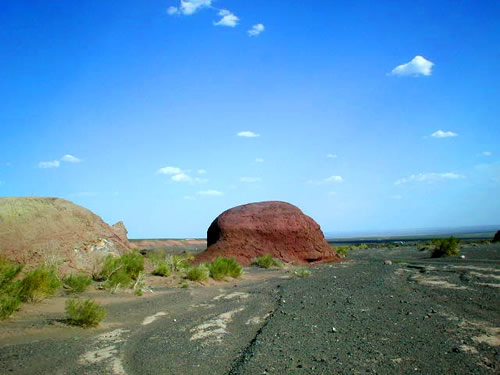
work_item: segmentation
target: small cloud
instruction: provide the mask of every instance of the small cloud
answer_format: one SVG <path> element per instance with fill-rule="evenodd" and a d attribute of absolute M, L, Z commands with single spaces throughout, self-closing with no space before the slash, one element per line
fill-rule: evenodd
<path fill-rule="evenodd" d="M 241 131 L 237 133 L 237 136 L 244 137 L 250 137 L 248 138 L 258 137 L 261 135 L 256 133 L 255 133 L 251 131 Z"/>
<path fill-rule="evenodd" d="M 344 181 L 342 177 L 337 175 L 333 175 L 333 176 L 328 177 L 321 180 L 311 180 L 307 181 L 307 183 L 317 185 L 332 183 L 340 183 Z"/>
<path fill-rule="evenodd" d="M 43 162 L 39 162 L 38 166 L 40 167 L 38 168 L 57 168 L 60 166 L 60 162 L 58 160 L 54 160 L 54 161 Z"/>
<path fill-rule="evenodd" d="M 61 161 L 73 163 L 78 163 L 82 160 L 72 155 L 68 154 L 65 154 L 61 159 Z"/>
<path fill-rule="evenodd" d="M 176 167 L 168 166 L 167 166 L 157 170 L 157 173 L 160 174 L 173 175 L 182 173 L 181 169 Z"/>
<path fill-rule="evenodd" d="M 432 183 L 445 180 L 461 179 L 466 177 L 463 175 L 451 172 L 447 172 L 445 173 L 426 173 L 414 174 L 404 178 L 400 179 L 395 182 L 396 185 L 413 182 L 421 182 Z"/>
<path fill-rule="evenodd" d="M 188 200 L 195 200 L 196 198 L 197 197 L 186 195 L 188 196 L 184 196 L 183 199 Z"/>
<path fill-rule="evenodd" d="M 254 25 L 250 30 L 249 28 L 248 32 L 249 36 L 257 36 L 265 30 L 265 29 L 264 25 L 259 23 L 259 24 Z"/>
<path fill-rule="evenodd" d="M 172 15 L 180 15 L 178 14 L 187 15 L 191 15 L 195 13 L 200 9 L 207 8 L 211 6 L 212 0 L 180 0 L 179 6 L 170 6 L 167 10 L 167 14 Z"/>
<path fill-rule="evenodd" d="M 334 159 L 338 157 L 336 154 L 330 154 L 332 153 L 328 154 L 327 153 L 327 158 L 329 158 Z"/>
<path fill-rule="evenodd" d="M 459 135 L 458 134 L 451 131 L 445 131 L 439 130 L 431 134 L 432 137 L 439 138 L 455 137 Z"/>
<path fill-rule="evenodd" d="M 486 151 L 485 151 L 481 153 L 481 155 L 486 156 L 492 156 L 492 152 Z"/>
<path fill-rule="evenodd" d="M 238 24 L 239 20 L 239 18 L 231 12 L 230 11 L 225 9 L 221 9 L 218 13 L 218 15 L 222 17 L 218 22 L 214 22 L 215 27 L 216 26 L 221 26 L 234 27 Z"/>
<path fill-rule="evenodd" d="M 205 174 L 208 172 L 204 169 L 198 169 L 197 173 L 200 174 Z"/>
<path fill-rule="evenodd" d="M 264 159 L 262 158 L 257 158 L 256 157 L 255 162 L 262 163 L 264 162 Z"/>
<path fill-rule="evenodd" d="M 248 183 L 252 183 L 259 182 L 262 180 L 260 177 L 240 177 L 240 182 Z"/>
<path fill-rule="evenodd" d="M 205 196 L 220 196 L 224 195 L 224 193 L 216 190 L 203 190 L 205 191 L 201 191 L 197 192 L 198 195 Z"/>
<path fill-rule="evenodd" d="M 397 200 L 401 200 L 402 198 L 402 196 L 400 195 L 395 195 L 391 196 L 392 199 Z"/>
<path fill-rule="evenodd" d="M 400 65 L 395 68 L 391 71 L 391 75 L 402 76 L 415 76 L 415 77 L 420 75 L 429 76 L 432 74 L 432 69 L 435 64 L 421 56 L 415 56 L 410 62 Z"/>
<path fill-rule="evenodd" d="M 191 182 L 192 180 L 192 178 L 186 174 L 181 172 L 181 173 L 176 174 L 171 177 L 171 180 L 175 182 Z"/>

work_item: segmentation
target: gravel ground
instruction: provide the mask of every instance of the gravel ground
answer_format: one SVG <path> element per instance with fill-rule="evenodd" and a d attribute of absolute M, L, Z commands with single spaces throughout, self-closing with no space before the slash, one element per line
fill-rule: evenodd
<path fill-rule="evenodd" d="M 64 316 L 57 312 L 36 319 L 24 317 L 0 323 L 0 374 L 113 374 L 117 375 L 156 374 L 353 374 L 367 373 L 390 374 L 494 374 L 500 372 L 500 245 L 482 245 L 462 249 L 465 259 L 456 258 L 434 259 L 412 247 L 407 248 L 358 250 L 351 252 L 348 261 L 312 267 L 310 278 L 290 278 L 290 273 L 284 270 L 269 271 L 249 268 L 243 280 L 219 283 L 214 286 L 171 290 L 153 297 L 132 299 L 108 306 L 109 316 L 99 329 L 85 330 L 60 324 L 49 324 Z"/>

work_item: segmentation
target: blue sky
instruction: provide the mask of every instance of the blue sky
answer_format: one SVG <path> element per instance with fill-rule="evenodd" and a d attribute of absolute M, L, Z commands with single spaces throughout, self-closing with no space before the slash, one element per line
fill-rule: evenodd
<path fill-rule="evenodd" d="M 0 196 L 58 196 L 85 206 L 112 223 L 123 219 L 132 238 L 173 237 L 204 237 L 211 221 L 226 208 L 255 201 L 282 200 L 297 205 L 329 232 L 389 230 L 410 228 L 500 224 L 500 123 L 500 47 L 500 1 L 280 1 L 276 0 L 54 1 L 4 1 L 0 18 Z"/>

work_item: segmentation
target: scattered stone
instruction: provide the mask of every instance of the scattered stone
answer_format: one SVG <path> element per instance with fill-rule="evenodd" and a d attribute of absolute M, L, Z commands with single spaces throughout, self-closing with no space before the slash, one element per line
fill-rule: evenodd
<path fill-rule="evenodd" d="M 332 332 L 336 333 L 337 331 L 338 330 L 334 327 L 332 327 Z"/>
<path fill-rule="evenodd" d="M 384 263 L 384 265 L 392 265 L 393 264 L 391 260 L 385 260 Z"/>
<path fill-rule="evenodd" d="M 275 201 L 252 203 L 232 208 L 224 212 L 213 221 L 207 232 L 207 250 L 196 257 L 197 262 L 206 261 L 211 261 L 218 257 L 230 257 L 235 258 L 237 262 L 243 265 L 250 265 L 254 258 L 268 254 L 289 263 L 300 264 L 314 264 L 338 261 L 342 259 L 326 241 L 320 227 L 313 219 L 306 215 L 298 208 L 288 203 Z"/>

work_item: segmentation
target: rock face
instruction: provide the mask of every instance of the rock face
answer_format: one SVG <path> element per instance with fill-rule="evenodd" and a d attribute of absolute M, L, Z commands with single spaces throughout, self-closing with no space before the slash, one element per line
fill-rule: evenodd
<path fill-rule="evenodd" d="M 219 256 L 235 258 L 241 265 L 249 265 L 255 257 L 269 254 L 286 262 L 301 264 L 319 263 L 336 261 L 341 259 L 327 243 L 319 225 L 311 218 L 302 213 L 300 209 L 288 203 L 275 201 L 253 203 L 235 207 L 224 212 L 215 219 L 210 226 L 207 233 L 207 250 L 197 256 L 197 261 L 210 261 Z"/>
<path fill-rule="evenodd" d="M 500 242 L 500 230 L 496 232 L 492 241 L 493 243 Z"/>
<path fill-rule="evenodd" d="M 101 218 L 90 211 L 69 201 L 57 198 L 27 197 L 8 197 L 0 199 L 0 255 L 14 261 L 32 266 L 43 262 L 56 263 L 64 272 L 71 271 L 84 271 L 91 272 L 97 259 L 108 254 L 113 254 L 117 255 L 129 251 L 129 245 L 126 228 L 121 221 L 112 227 L 105 223 Z"/>

